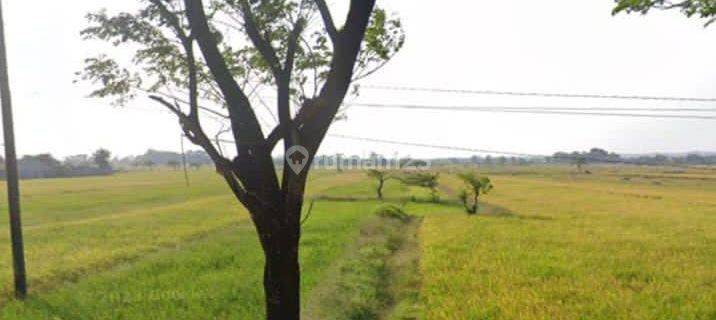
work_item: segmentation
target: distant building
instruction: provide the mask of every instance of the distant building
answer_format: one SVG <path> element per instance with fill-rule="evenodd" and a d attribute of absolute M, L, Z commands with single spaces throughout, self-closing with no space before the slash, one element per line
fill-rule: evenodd
<path fill-rule="evenodd" d="M 21 179 L 32 179 L 51 178 L 59 176 L 61 173 L 61 167 L 57 166 L 53 166 L 52 164 L 47 162 L 40 159 L 32 158 L 24 158 L 19 161 L 18 165 L 19 173 Z"/>

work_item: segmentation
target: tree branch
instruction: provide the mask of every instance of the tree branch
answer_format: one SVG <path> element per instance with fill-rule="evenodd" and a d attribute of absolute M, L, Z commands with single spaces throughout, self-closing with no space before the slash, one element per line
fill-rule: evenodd
<path fill-rule="evenodd" d="M 183 113 L 174 105 L 159 96 L 153 95 L 149 98 L 163 105 L 175 114 L 179 119 L 182 129 L 186 137 L 193 143 L 202 147 L 214 162 L 217 170 L 226 180 L 230 188 L 240 202 L 248 207 L 253 204 L 250 201 L 249 195 L 245 189 L 241 186 L 239 173 L 232 168 L 232 162 L 228 159 L 222 156 L 195 120 Z"/>
<path fill-rule="evenodd" d="M 241 0 L 240 5 L 244 18 L 244 23 L 247 34 L 252 42 L 271 69 L 277 82 L 281 76 L 281 65 L 275 50 L 272 46 L 270 42 L 263 37 L 258 29 L 257 23 L 253 14 L 248 0 Z"/>
<path fill-rule="evenodd" d="M 187 14 L 192 30 L 192 34 L 197 41 L 207 64 L 226 100 L 239 155 L 244 154 L 250 146 L 262 145 L 264 140 L 260 125 L 248 99 L 241 89 L 231 73 L 218 47 L 217 41 L 208 24 L 202 0 L 185 0 Z"/>
<path fill-rule="evenodd" d="M 331 69 L 317 99 L 313 100 L 307 100 L 300 112 L 304 118 L 304 135 L 308 136 L 310 145 L 306 146 L 311 153 L 315 152 L 325 136 L 329 126 L 333 121 L 349 89 L 353 75 L 354 69 L 375 3 L 375 0 L 351 0 L 350 7 L 345 25 L 339 34 L 338 44 L 335 48 L 331 65 Z"/>
<path fill-rule="evenodd" d="M 177 116 L 180 120 L 187 117 L 181 110 L 161 97 L 156 95 L 150 95 L 149 98 L 155 101 L 160 103 Z"/>
<path fill-rule="evenodd" d="M 183 104 L 187 104 L 191 103 L 186 100 L 180 98 L 166 93 L 144 89 L 138 89 L 138 90 L 148 94 L 159 96 L 183 103 Z M 217 111 L 210 108 L 199 105 L 198 108 L 199 109 L 218 117 L 225 119 L 230 119 L 230 116 Z"/>
<path fill-rule="evenodd" d="M 690 0 L 687 0 L 676 3 L 673 3 L 669 2 L 665 3 L 662 5 L 662 9 L 667 9 L 665 10 L 676 8 L 682 8 L 686 7 L 690 5 L 692 1 Z"/>
<path fill-rule="evenodd" d="M 352 83 L 355 83 L 370 76 L 378 71 L 384 67 L 385 67 L 392 57 L 392 56 L 382 62 L 378 65 L 371 69 L 367 71 L 361 72 L 360 74 L 354 75 L 356 76 L 352 79 Z"/>
<path fill-rule="evenodd" d="M 152 0 L 150 1 L 158 7 L 160 15 L 175 32 L 183 47 L 186 55 L 185 61 L 186 60 L 189 76 L 189 83 L 190 109 L 189 118 L 194 119 L 198 124 L 199 120 L 198 108 L 199 110 L 198 93 L 198 75 L 196 61 L 193 44 L 194 39 L 187 35 L 176 15 L 171 12 L 164 4 L 161 0 Z"/>
<path fill-rule="evenodd" d="M 296 143 L 297 135 L 296 128 L 291 119 L 290 104 L 290 89 L 291 79 L 294 67 L 295 58 L 298 47 L 299 38 L 304 29 L 305 23 L 304 18 L 299 18 L 295 24 L 289 37 L 287 45 L 286 58 L 283 69 L 278 80 L 278 105 L 279 125 L 283 133 L 284 138 L 289 137 L 285 141 L 287 150 L 292 145 Z"/>
<path fill-rule="evenodd" d="M 187 56 L 187 61 L 189 77 L 189 82 L 190 110 L 189 117 L 193 119 L 198 123 L 199 121 L 198 82 L 197 69 L 193 45 L 193 40 L 190 40 L 188 44 L 185 45 L 185 49 Z"/>
<path fill-rule="evenodd" d="M 339 39 L 339 34 L 336 27 L 329 9 L 325 1 L 326 0 L 315 0 L 315 1 L 324 23 L 325 29 L 335 46 Z"/>
<path fill-rule="evenodd" d="M 188 41 L 189 37 L 181 26 L 181 25 L 176 15 L 169 10 L 162 2 L 162 0 L 151 0 L 149 1 L 158 7 L 161 18 L 165 20 L 168 25 L 174 29 L 175 33 L 182 43 Z"/>
<path fill-rule="evenodd" d="M 299 38 L 305 27 L 306 22 L 303 18 L 299 18 L 294 27 L 289 37 L 287 47 L 286 58 L 283 69 L 283 73 L 288 74 L 292 74 L 294 66 L 295 58 L 298 47 Z"/>
<path fill-rule="evenodd" d="M 196 40 L 200 47 L 207 65 L 226 100 L 237 150 L 237 155 L 232 161 L 226 162 L 223 157 L 218 157 L 217 167 L 233 189 L 232 183 L 243 187 L 243 192 L 239 193 L 235 192 L 240 201 L 254 214 L 267 214 L 262 217 L 254 217 L 257 227 L 261 228 L 271 222 L 273 211 L 271 206 L 282 201 L 278 179 L 270 151 L 265 148 L 265 141 L 261 127 L 249 100 L 234 78 L 224 58 L 215 35 L 210 28 L 204 8 L 202 0 L 184 0 L 192 35 Z M 212 145 L 210 139 L 202 134 L 199 143 Z"/>
<path fill-rule="evenodd" d="M 218 151 L 222 157 L 223 156 L 224 156 L 223 152 L 221 136 L 226 133 L 230 132 L 231 130 L 232 129 L 226 127 L 224 123 L 222 123 L 221 129 L 216 133 L 214 142 L 215 141 Z"/>
<path fill-rule="evenodd" d="M 313 104 L 315 100 L 310 99 L 305 101 L 302 107 L 292 121 L 293 127 L 297 129 L 301 129 L 307 121 L 313 117 L 318 108 L 314 107 Z M 268 148 L 272 150 L 274 149 L 279 141 L 284 138 L 284 134 L 280 124 L 273 129 L 267 137 L 265 143 Z"/>
<path fill-rule="evenodd" d="M 273 129 L 267 137 L 266 140 L 266 145 L 269 150 L 273 150 L 276 146 L 279 141 L 283 138 L 283 132 L 281 129 L 280 125 Z"/>

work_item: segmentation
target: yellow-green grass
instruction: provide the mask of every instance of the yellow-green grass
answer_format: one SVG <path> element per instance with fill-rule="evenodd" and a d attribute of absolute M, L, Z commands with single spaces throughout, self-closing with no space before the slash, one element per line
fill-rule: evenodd
<path fill-rule="evenodd" d="M 88 319 L 261 319 L 264 315 L 263 289 L 262 284 L 263 256 L 255 234 L 247 220 L 233 227 L 212 233 L 203 238 L 153 253 L 136 262 L 124 263 L 110 270 L 90 275 L 75 283 L 67 284 L 53 290 L 34 295 L 25 303 L 14 301 L 0 309 L 0 319 Z M 316 204 L 311 218 L 305 226 L 301 249 L 303 301 L 307 300 L 309 293 L 322 279 L 326 271 L 343 252 L 347 244 L 356 237 L 361 224 L 370 215 L 366 215 L 376 204 L 372 202 L 352 203 L 321 202 Z"/>
<path fill-rule="evenodd" d="M 467 216 L 458 207 L 444 208 L 425 217 L 421 234 L 423 252 L 421 266 L 424 278 L 422 293 L 427 319 L 716 319 L 716 182 L 693 178 L 694 173 L 686 172 L 687 178 L 654 183 L 648 179 L 636 181 L 622 178 L 633 171 L 644 177 L 660 174 L 657 169 L 596 168 L 593 175 L 575 175 L 568 169 L 545 170 L 532 168 L 506 172 L 494 171 L 490 174 L 497 188 L 482 200 L 511 214 Z M 442 181 L 455 191 L 461 184 L 452 176 L 446 176 Z"/>
<path fill-rule="evenodd" d="M 313 291 L 303 309 L 303 317 L 307 319 L 333 319 L 337 320 L 372 319 L 413 319 L 420 314 L 419 294 L 420 276 L 418 271 L 419 244 L 417 240 L 417 231 L 422 220 L 400 211 L 393 211 L 393 207 L 383 205 L 377 208 L 366 222 L 362 223 L 359 236 L 349 243 L 343 255 L 331 263 L 331 267 L 318 285 L 318 289 Z"/>
<path fill-rule="evenodd" d="M 406 300 L 411 316 L 420 309 L 425 319 L 716 319 L 716 171 L 709 168 L 688 169 L 590 166 L 591 175 L 577 174 L 575 168 L 555 167 L 495 167 L 486 169 L 497 188 L 484 198 L 481 215 L 468 217 L 456 203 L 427 204 L 428 191 L 389 181 L 384 192 L 387 200 L 404 202 L 412 196 L 421 201 L 404 205 L 408 212 L 423 217 L 419 233 L 421 296 Z M 9 249 L 0 256 L 0 319 L 259 319 L 263 316 L 262 254 L 249 219 L 214 172 L 207 170 L 190 172 L 191 188 L 185 186 L 181 172 L 163 171 L 122 174 L 110 177 L 23 181 L 23 202 L 31 295 L 25 303 L 10 300 L 11 272 Z M 318 308 L 321 301 L 308 301 L 335 287 L 336 268 L 343 266 L 362 236 L 360 230 L 376 220 L 371 213 L 376 206 L 374 182 L 358 171 L 343 172 L 317 171 L 309 178 L 309 196 L 322 195 L 303 231 L 301 252 L 303 305 Z M 451 172 L 464 169 L 456 168 L 442 172 L 441 199 L 454 200 L 461 184 Z M 0 225 L 0 241 L 9 246 L 7 224 Z M 332 197 L 350 201 L 328 201 Z M 376 279 L 359 279 L 374 284 Z"/>
<path fill-rule="evenodd" d="M 242 226 L 251 234 L 247 215 L 215 173 L 209 170 L 190 171 L 190 188 L 186 187 L 181 172 L 171 171 L 137 172 L 107 177 L 46 180 L 30 180 L 22 182 L 22 196 L 27 268 L 31 292 L 41 292 L 62 285 L 67 281 L 75 281 L 122 264 L 142 259 L 153 252 L 158 252 Z M 321 182 L 309 186 L 309 193 L 351 183 L 362 176 L 356 174 L 336 175 L 317 172 L 311 178 Z M 10 250 L 3 250 L 0 256 L 0 304 L 6 302 L 12 290 L 12 269 Z M 9 249 L 8 223 L 0 223 L 0 241 Z M 6 212 L 6 198 L 0 198 L 0 210 Z M 5 193 L 4 185 L 0 192 Z"/>

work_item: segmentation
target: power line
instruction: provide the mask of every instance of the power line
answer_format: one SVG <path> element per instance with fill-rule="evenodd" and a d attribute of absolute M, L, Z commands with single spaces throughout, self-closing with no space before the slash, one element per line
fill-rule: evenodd
<path fill-rule="evenodd" d="M 511 107 L 495 106 L 434 106 L 412 105 L 396 105 L 372 103 L 353 103 L 345 105 L 364 107 L 373 107 L 377 108 L 384 107 L 420 108 L 431 109 L 440 109 L 465 111 L 478 110 L 490 110 L 494 109 L 501 110 L 517 110 L 538 111 L 542 110 L 555 111 L 631 111 L 654 112 L 704 112 L 711 113 L 716 112 L 716 108 L 658 108 L 636 107 L 555 107 L 549 106 L 545 107 L 541 106 L 528 107 L 520 106 Z"/>
<path fill-rule="evenodd" d="M 329 134 L 328 137 L 357 141 L 379 143 L 397 145 L 408 146 L 455 151 L 461 151 L 475 153 L 487 153 L 507 155 L 523 157 L 538 157 L 543 158 L 550 156 L 517 152 L 503 151 L 483 149 L 460 147 L 455 146 L 439 145 L 421 143 L 407 142 L 391 140 L 361 137 L 338 134 Z"/>
<path fill-rule="evenodd" d="M 418 147 L 475 153 L 482 153 L 508 155 L 521 157 L 544 158 L 549 158 L 553 156 L 546 155 L 517 152 L 493 150 L 452 146 L 398 141 L 382 139 L 368 138 L 337 134 L 327 134 L 328 137 L 358 141 L 380 143 L 397 145 Z M 364 104 L 352 104 L 352 106 L 371 106 L 381 108 L 389 108 L 393 107 L 400 108 L 419 108 L 438 109 L 461 108 L 459 107 L 448 107 L 396 105 Z M 601 162 L 612 163 L 635 164 L 639 165 L 643 163 L 633 161 L 608 159 L 591 157 L 583 154 L 577 155 L 587 160 Z M 626 116 L 635 116 L 672 117 L 685 118 L 694 119 L 690 116 L 666 115 L 659 116 L 655 115 L 609 114 L 603 115 Z M 235 141 L 226 139 L 217 139 L 216 141 L 220 143 L 235 144 Z M 579 113 L 553 112 L 557 114 L 563 114 L 578 115 L 583 114 L 594 115 L 594 113 Z M 699 117 L 696 119 L 716 119 L 716 117 Z M 516 109 L 518 108 L 500 107 L 503 109 Z M 501 108 L 499 107 L 483 107 L 486 108 Z M 526 111 L 522 113 L 532 113 Z M 470 107 L 473 108 L 482 108 L 480 107 Z"/>
<path fill-rule="evenodd" d="M 417 87 L 399 86 L 377 85 L 364 85 L 361 88 L 373 89 L 377 90 L 400 91 L 427 92 L 464 94 L 485 95 L 517 96 L 530 97 L 570 98 L 601 99 L 641 100 L 662 101 L 699 102 L 716 102 L 716 98 L 684 97 L 656 96 L 624 95 L 600 94 L 584 94 L 562 93 L 532 92 L 508 91 L 486 90 L 473 90 L 453 89 L 435 88 Z"/>
<path fill-rule="evenodd" d="M 421 147 L 435 149 L 441 149 L 455 151 L 462 151 L 474 153 L 490 153 L 507 155 L 525 157 L 547 157 L 549 156 L 533 154 L 491 150 L 471 148 L 457 147 L 453 146 L 435 145 L 420 143 L 416 143 L 396 141 L 361 137 L 352 136 L 337 134 L 327 134 L 328 137 L 358 141 L 380 143 L 397 145 Z M 235 141 L 226 139 L 220 139 L 218 142 L 230 144 L 235 144 Z"/>
<path fill-rule="evenodd" d="M 527 114 L 544 114 L 576 116 L 596 116 L 669 119 L 715 120 L 716 116 L 694 115 L 685 115 L 626 113 L 614 113 L 617 112 L 699 112 L 712 113 L 716 112 L 716 108 L 647 108 L 631 107 L 627 108 L 609 107 L 585 107 L 581 108 L 571 107 L 516 107 L 494 106 L 449 106 L 415 105 L 398 105 L 367 103 L 353 103 L 345 105 L 349 107 L 409 109 L 422 110 L 449 111 L 478 112 L 514 113 Z M 690 98 L 649 97 L 629 96 L 599 96 L 603 98 L 612 97 L 620 97 L 626 99 L 648 99 L 653 100 L 662 99 L 669 99 L 679 101 L 697 101 Z M 200 107 L 202 111 L 227 119 L 228 116 L 208 108 Z M 436 89 L 445 92 L 455 91 L 460 92 L 477 92 L 475 91 Z M 570 95 L 567 97 L 598 97 L 595 95 Z M 548 94 L 555 96 L 568 96 L 564 94 Z M 716 103 L 716 99 L 702 99 L 702 101 L 712 100 Z M 410 90 L 413 88 L 395 87 Z M 210 116 L 213 120 L 220 121 L 216 118 Z M 526 95 L 534 93 L 517 93 Z M 367 86 L 377 88 L 380 86 Z"/>
<path fill-rule="evenodd" d="M 696 115 L 684 115 L 633 113 L 598 112 L 600 108 L 573 108 L 547 107 L 524 107 L 480 106 L 442 106 L 420 105 L 402 105 L 357 103 L 350 106 L 369 108 L 383 108 L 402 109 L 425 110 L 450 111 L 492 112 L 499 113 L 543 114 L 581 116 L 598 116 L 621 117 L 676 119 L 711 120 L 716 120 L 716 116 Z M 623 111 L 633 111 L 656 112 L 657 109 L 643 108 L 602 108 L 600 109 L 604 110 Z M 703 112 L 716 112 L 716 109 L 707 110 L 705 108 Z M 679 111 L 688 111 L 691 109 L 679 109 Z"/>
<path fill-rule="evenodd" d="M 337 134 L 328 134 L 327 137 L 367 142 L 390 144 L 396 145 L 420 147 L 434 149 L 441 149 L 455 151 L 461 151 L 475 153 L 489 153 L 507 155 L 525 157 L 548 157 L 550 156 L 534 154 L 492 150 L 460 147 L 440 145 L 436 145 L 420 143 L 405 142 L 389 140 L 370 138 L 352 136 Z M 235 141 L 226 139 L 220 139 L 219 142 L 230 144 L 235 144 Z"/>

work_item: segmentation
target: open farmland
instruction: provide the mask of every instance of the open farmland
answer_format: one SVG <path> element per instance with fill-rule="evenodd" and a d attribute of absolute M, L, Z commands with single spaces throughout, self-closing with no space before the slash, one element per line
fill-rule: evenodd
<path fill-rule="evenodd" d="M 301 251 L 304 313 L 310 319 L 515 319 L 713 319 L 716 315 L 716 171 L 708 168 L 694 169 L 611 167 L 590 168 L 594 174 L 576 174 L 568 167 L 489 168 L 481 172 L 490 176 L 497 188 L 483 199 L 480 215 L 470 217 L 453 201 L 461 185 L 453 174 L 464 168 L 444 169 L 440 178 L 442 204 L 425 203 L 427 192 L 390 181 L 385 191 L 388 201 L 405 203 L 405 210 L 414 216 L 410 223 L 402 224 L 383 221 L 372 213 L 381 203 L 374 200 L 373 183 L 363 172 L 316 171 L 309 181 L 309 197 L 321 195 L 304 227 Z M 121 174 L 114 177 L 23 181 L 23 202 L 26 246 L 31 295 L 24 304 L 11 300 L 11 266 L 9 252 L 0 257 L 0 280 L 2 284 L 0 319 L 257 319 L 264 313 L 261 283 L 262 253 L 247 214 L 238 206 L 216 174 L 208 170 L 190 172 L 191 187 L 187 188 L 179 171 L 158 171 Z M 0 240 L 9 245 L 7 225 L 3 223 Z"/>

